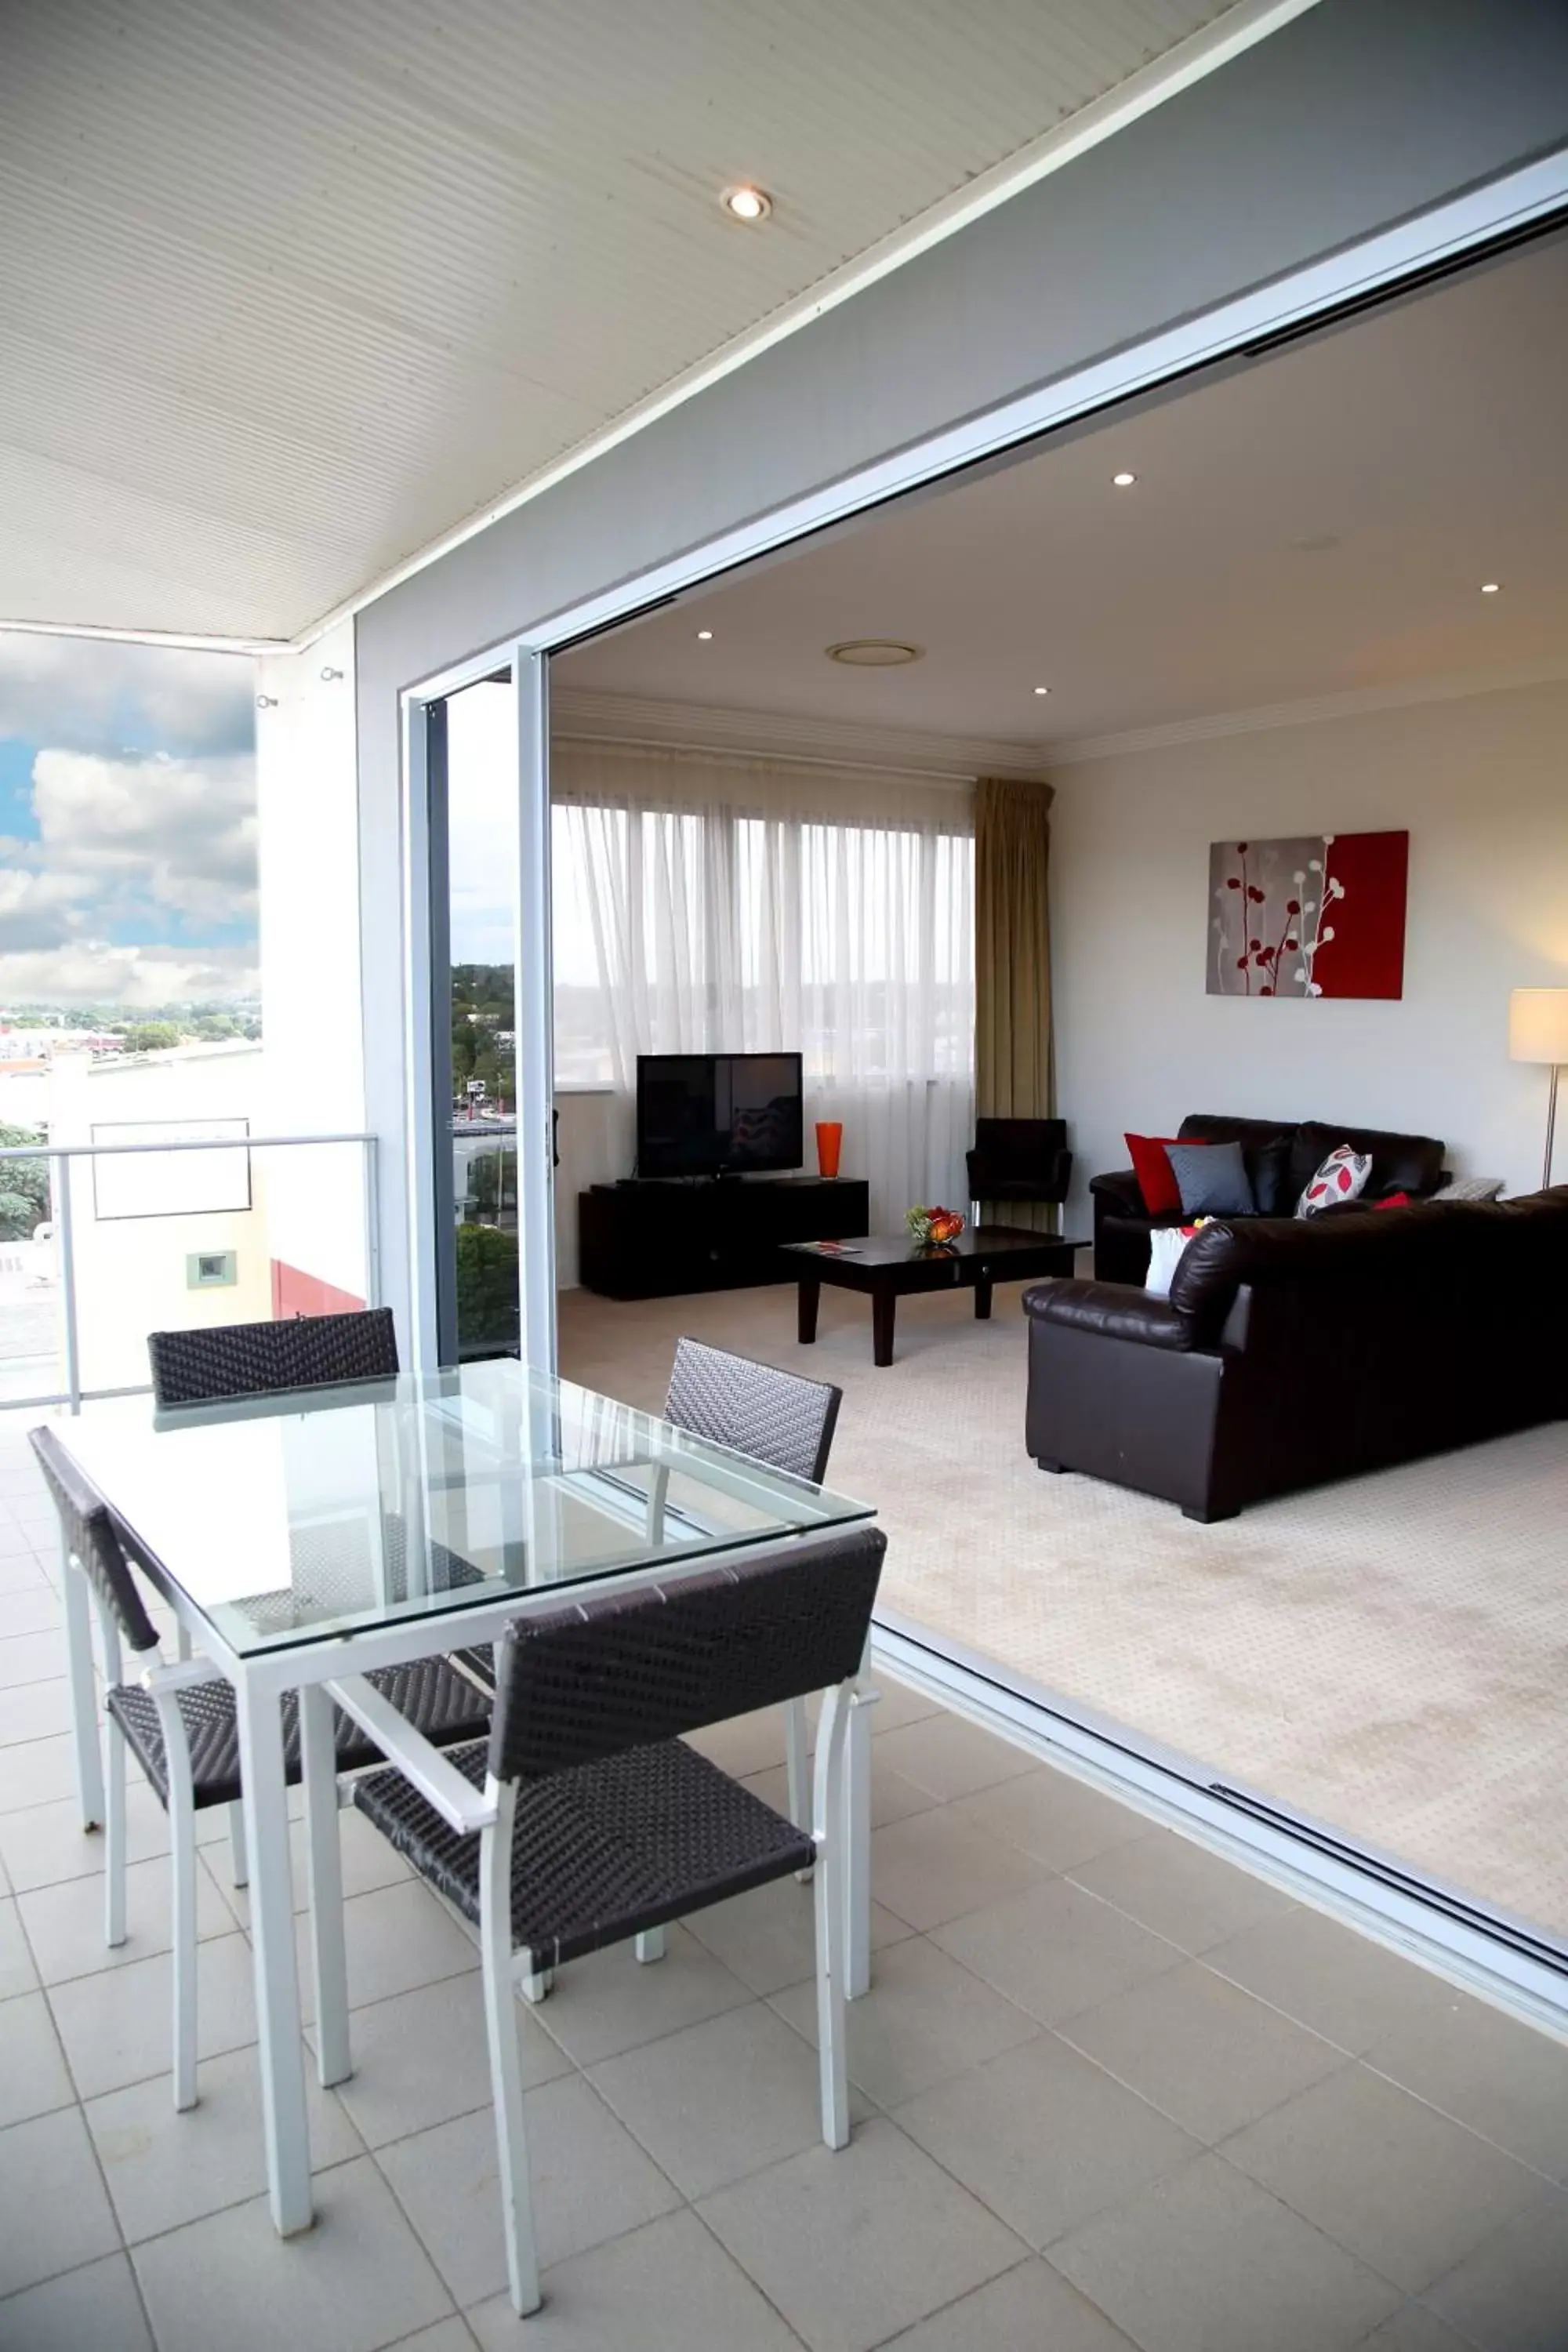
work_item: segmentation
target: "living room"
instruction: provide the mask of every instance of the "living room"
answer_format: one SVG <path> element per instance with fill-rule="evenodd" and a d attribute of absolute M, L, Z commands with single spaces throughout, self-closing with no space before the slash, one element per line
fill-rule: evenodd
<path fill-rule="evenodd" d="M 1436 1374 L 1418 1344 L 1378 1370 L 1417 1433 L 1387 1465 L 1248 1502 L 1237 1519 L 1206 1528 L 1159 1496 L 1079 1469 L 1043 1479 L 1025 1443 L 1028 1337 L 1014 1286 L 983 1322 L 961 1288 L 900 1299 L 893 1363 L 875 1366 L 867 1300 L 828 1286 L 813 1344 L 800 1343 L 795 1283 L 615 1301 L 577 1286 L 579 1196 L 633 1172 L 637 1053 L 805 1049 L 804 1166 L 819 1118 L 842 1125 L 843 1179 L 869 1181 L 871 1232 L 897 1233 L 907 1207 L 936 1199 L 965 1213 L 973 1065 L 941 1061 L 931 1000 L 958 981 L 951 940 L 973 929 L 973 779 L 1048 799 L 1050 1046 L 1074 1163 L 1059 1233 L 1089 1243 L 1094 1176 L 1128 1166 L 1127 1131 L 1163 1139 L 1196 1112 L 1432 1139 L 1444 1180 L 1489 1180 L 1514 1198 L 1541 1187 L 1548 1071 L 1509 1054 L 1510 996 L 1568 985 L 1568 679 L 1557 392 L 1568 360 L 1568 258 L 1550 238 L 1058 437 L 1025 457 L 723 581 L 553 662 L 562 1368 L 636 1402 L 658 1404 L 682 1331 L 835 1382 L 846 1391 L 829 1478 L 876 1498 L 890 1526 L 889 1622 L 1134 1750 L 1326 1835 L 1555 1948 L 1568 1942 L 1552 1804 L 1565 1759 L 1557 1536 L 1568 1494 L 1559 1403 L 1542 1390 L 1511 1433 L 1420 1458 L 1419 1399 Z M 1344 998 L 1213 987 L 1212 847 L 1312 836 L 1408 836 L 1398 989 Z M 866 988 L 897 942 L 925 993 L 927 1023 L 891 1076 L 864 1054 Z M 711 807 L 742 808 L 748 917 L 738 941 L 715 939 L 700 887 L 718 851 Z M 924 844 L 920 924 L 898 929 L 915 882 L 855 868 L 853 840 Z M 768 926 L 803 872 L 832 918 L 794 966 Z M 627 812 L 636 808 L 647 858 L 627 887 Z M 914 658 L 824 659 L 860 640 Z M 771 1031 L 742 1012 L 774 988 Z M 1558 1240 L 1533 1259 L 1538 1282 L 1563 1262 Z"/>

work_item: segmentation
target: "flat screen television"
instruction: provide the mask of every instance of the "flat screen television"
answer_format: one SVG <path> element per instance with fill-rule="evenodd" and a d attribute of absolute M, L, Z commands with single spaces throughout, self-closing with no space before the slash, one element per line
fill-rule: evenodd
<path fill-rule="evenodd" d="M 637 1173 L 642 1179 L 793 1171 L 804 1162 L 801 1054 L 639 1055 L 637 1066 Z"/>

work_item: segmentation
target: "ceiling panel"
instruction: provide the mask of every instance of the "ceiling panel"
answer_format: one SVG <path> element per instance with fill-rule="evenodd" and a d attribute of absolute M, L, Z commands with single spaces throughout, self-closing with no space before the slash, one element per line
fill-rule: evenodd
<path fill-rule="evenodd" d="M 0 382 L 0 617 L 259 636 L 291 635 L 1196 31 L 1228 11 L 1205 0 L 12 0 L 0 83 L 0 318 L 7 350 Z M 716 195 L 739 179 L 768 187 L 777 209 L 760 230 L 728 221 Z"/>

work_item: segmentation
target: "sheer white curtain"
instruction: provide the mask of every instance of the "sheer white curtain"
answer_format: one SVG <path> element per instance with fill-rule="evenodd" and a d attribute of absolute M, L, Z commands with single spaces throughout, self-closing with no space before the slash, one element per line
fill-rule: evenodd
<path fill-rule="evenodd" d="M 815 1165 L 809 1125 L 821 1118 L 844 1121 L 843 1173 L 870 1180 L 873 1225 L 895 1230 L 911 1202 L 966 1199 L 963 1154 L 972 1134 L 973 1009 L 973 798 L 963 788 L 819 767 L 567 741 L 552 749 L 556 1073 L 560 1083 L 610 1084 L 630 1109 L 639 1052 L 800 1050 L 805 1057 L 808 1166 Z"/>

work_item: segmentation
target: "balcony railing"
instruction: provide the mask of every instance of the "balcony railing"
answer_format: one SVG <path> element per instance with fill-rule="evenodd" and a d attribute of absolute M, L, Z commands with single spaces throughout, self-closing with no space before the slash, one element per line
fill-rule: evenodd
<path fill-rule="evenodd" d="M 147 1391 L 145 1338 L 150 1330 L 378 1305 L 377 1139 L 363 1132 L 269 1136 L 213 1134 L 143 1141 L 28 1144 L 0 1149 L 0 1162 L 47 1163 L 51 1214 L 31 1235 L 0 1241 L 0 1410 L 67 1406 Z M 165 1164 L 189 1154 L 205 1154 L 207 1167 L 186 1171 Z M 32 1388 L 34 1371 L 51 1362 L 56 1385 Z M 354 1153 L 324 1169 L 301 1155 Z"/>

